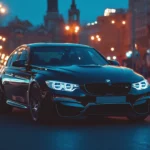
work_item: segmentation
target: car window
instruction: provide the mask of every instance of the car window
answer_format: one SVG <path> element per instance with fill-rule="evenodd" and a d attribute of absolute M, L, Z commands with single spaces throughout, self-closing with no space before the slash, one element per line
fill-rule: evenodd
<path fill-rule="evenodd" d="M 27 50 L 23 49 L 21 52 L 20 50 L 18 56 L 19 54 L 19 60 L 27 60 L 28 54 Z"/>
<path fill-rule="evenodd" d="M 11 55 L 8 60 L 6 64 L 6 66 L 10 66 L 12 61 L 12 55 Z"/>
<path fill-rule="evenodd" d="M 14 51 L 14 54 L 12 56 L 12 60 L 10 66 L 12 66 L 13 62 L 17 61 L 18 59 L 18 55 L 19 57 L 18 52 L 17 50 L 15 53 Z"/>
<path fill-rule="evenodd" d="M 99 64 L 99 60 L 100 61 L 104 62 L 104 59 L 101 57 L 98 56 L 100 55 L 96 52 L 94 53 L 90 51 L 88 51 L 89 54 L 92 60 L 95 64 Z"/>
<path fill-rule="evenodd" d="M 31 64 L 35 65 L 46 66 L 44 65 L 53 66 L 58 66 L 75 65 L 107 65 L 108 63 L 103 56 L 100 55 L 97 51 L 92 48 L 84 47 L 58 47 L 60 46 L 53 47 L 49 46 L 51 47 L 46 46 L 48 47 L 36 47 L 31 50 Z"/>
<path fill-rule="evenodd" d="M 55 48 L 49 51 L 49 48 L 44 48 L 46 49 L 37 49 L 37 51 L 34 51 L 32 54 L 32 58 L 31 58 L 32 60 L 32 64 L 35 65 L 46 65 L 53 64 L 51 65 L 55 64 L 59 64 L 61 61 L 61 59 L 63 55 L 62 49 Z"/>

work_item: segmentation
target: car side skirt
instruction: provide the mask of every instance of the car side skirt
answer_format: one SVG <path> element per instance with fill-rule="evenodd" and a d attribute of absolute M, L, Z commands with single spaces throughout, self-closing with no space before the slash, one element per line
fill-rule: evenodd
<path fill-rule="evenodd" d="M 11 100 L 7 100 L 6 102 L 7 104 L 12 106 L 15 107 L 22 109 L 27 109 L 29 108 L 25 105 L 19 103 Z"/>

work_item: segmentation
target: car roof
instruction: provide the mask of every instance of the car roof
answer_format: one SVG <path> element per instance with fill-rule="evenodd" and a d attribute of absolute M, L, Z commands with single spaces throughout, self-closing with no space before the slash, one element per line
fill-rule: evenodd
<path fill-rule="evenodd" d="M 31 44 L 26 44 L 27 46 L 31 48 L 36 47 L 41 47 L 54 46 L 62 46 L 75 47 L 89 47 L 91 46 L 81 44 L 69 43 L 29 43 Z"/>

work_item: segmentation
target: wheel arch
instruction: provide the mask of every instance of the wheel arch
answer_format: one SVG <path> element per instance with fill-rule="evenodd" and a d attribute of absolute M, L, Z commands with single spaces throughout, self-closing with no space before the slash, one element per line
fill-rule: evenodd
<path fill-rule="evenodd" d="M 30 91 L 33 84 L 36 84 L 40 89 L 40 85 L 37 80 L 31 80 L 31 82 L 29 84 L 27 95 L 27 102 L 29 107 L 30 95 Z"/>

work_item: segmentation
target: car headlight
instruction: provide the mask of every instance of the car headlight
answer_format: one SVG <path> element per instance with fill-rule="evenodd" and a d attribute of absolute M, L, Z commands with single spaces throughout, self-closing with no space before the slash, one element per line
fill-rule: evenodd
<path fill-rule="evenodd" d="M 138 90 L 140 90 L 147 89 L 149 85 L 148 81 L 147 80 L 143 80 L 143 81 L 137 83 L 133 83 L 132 86 L 134 88 Z"/>
<path fill-rule="evenodd" d="M 79 85 L 70 83 L 63 82 L 57 81 L 48 80 L 50 81 L 46 81 L 46 85 L 47 84 L 49 88 L 54 89 L 52 90 L 63 91 L 72 92 L 79 88 Z"/>

